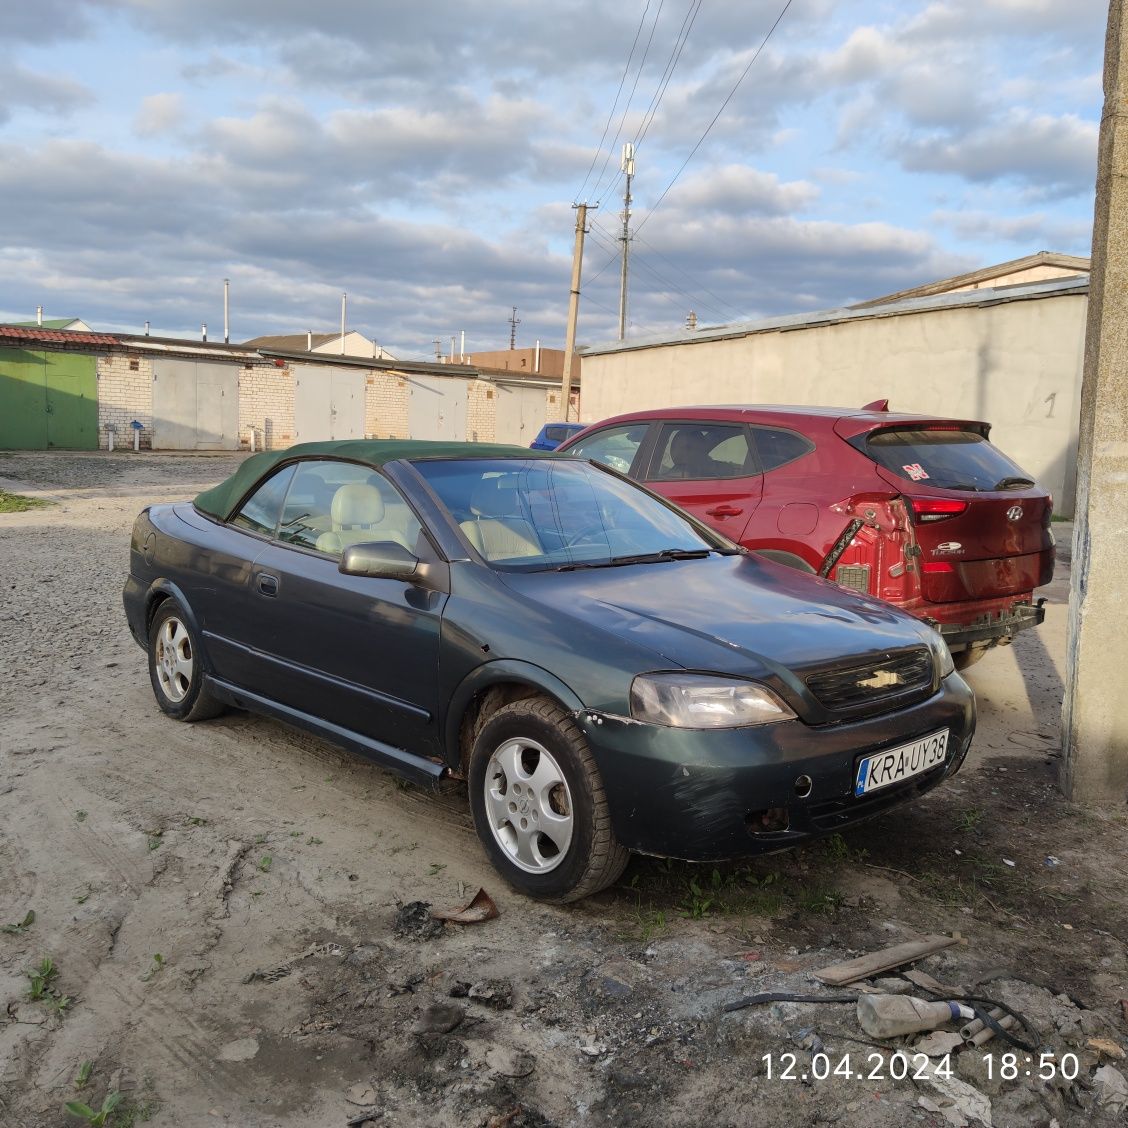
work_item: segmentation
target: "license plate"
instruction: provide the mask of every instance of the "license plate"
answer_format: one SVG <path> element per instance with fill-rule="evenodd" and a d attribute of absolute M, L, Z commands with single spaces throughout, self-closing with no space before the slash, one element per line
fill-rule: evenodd
<path fill-rule="evenodd" d="M 868 756 L 862 759 L 858 767 L 855 788 L 855 796 L 861 796 L 921 774 L 943 762 L 945 760 L 949 731 L 943 730 L 911 743 Z"/>

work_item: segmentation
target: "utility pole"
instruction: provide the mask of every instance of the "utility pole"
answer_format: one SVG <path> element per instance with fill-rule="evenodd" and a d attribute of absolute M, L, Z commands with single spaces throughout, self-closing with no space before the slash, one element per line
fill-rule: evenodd
<path fill-rule="evenodd" d="M 347 300 L 347 293 L 342 292 L 341 301 L 341 321 L 340 352 L 344 356 L 346 349 L 346 322 Z"/>
<path fill-rule="evenodd" d="M 568 421 L 569 416 L 572 366 L 574 357 L 584 242 L 588 204 L 574 204 L 577 214 L 569 305 L 565 344 L 564 367 L 562 380 L 563 420 Z"/>
<path fill-rule="evenodd" d="M 433 342 L 435 353 L 435 359 L 437 363 L 441 360 L 441 338 L 434 338 Z"/>
<path fill-rule="evenodd" d="M 634 144 L 625 143 L 622 151 L 621 170 L 625 175 L 624 208 L 622 215 L 623 225 L 621 238 L 622 250 L 619 315 L 619 339 L 624 340 L 627 322 L 628 267 L 630 238 L 629 229 L 631 198 L 631 184 L 635 169 Z"/>
<path fill-rule="evenodd" d="M 509 320 L 510 328 L 510 343 L 509 347 L 511 351 L 516 349 L 516 332 L 517 326 L 522 322 L 517 317 L 517 307 L 512 307 L 512 314 Z"/>

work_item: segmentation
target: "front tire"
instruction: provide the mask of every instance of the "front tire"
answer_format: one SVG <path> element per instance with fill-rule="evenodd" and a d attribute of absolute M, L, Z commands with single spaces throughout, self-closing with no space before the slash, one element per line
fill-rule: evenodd
<path fill-rule="evenodd" d="M 151 682 L 156 701 L 163 712 L 177 720 L 193 722 L 216 716 L 223 712 L 225 707 L 207 691 L 204 685 L 203 659 L 196 633 L 183 609 L 171 598 L 161 603 L 153 617 L 148 636 L 148 664 Z"/>
<path fill-rule="evenodd" d="M 561 903 L 579 900 L 612 884 L 624 870 L 630 855 L 615 839 L 605 792 L 593 756 L 578 725 L 556 702 L 542 696 L 510 703 L 491 715 L 475 736 L 468 771 L 470 803 L 477 833 L 493 864 L 510 884 L 534 898 Z"/>

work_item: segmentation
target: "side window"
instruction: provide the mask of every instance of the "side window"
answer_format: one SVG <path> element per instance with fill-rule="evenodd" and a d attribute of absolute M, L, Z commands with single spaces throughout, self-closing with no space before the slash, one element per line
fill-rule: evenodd
<path fill-rule="evenodd" d="M 413 553 L 418 551 L 421 526 L 404 500 L 388 481 L 371 468 L 350 463 L 325 460 L 300 463 L 286 498 L 278 531 L 278 539 L 286 543 L 339 557 L 345 548 L 354 544 L 393 540 Z"/>
<path fill-rule="evenodd" d="M 232 525 L 253 532 L 268 536 L 274 536 L 281 513 L 284 499 L 294 473 L 294 466 L 290 465 L 279 471 L 266 480 L 246 501 L 231 521 Z"/>
<path fill-rule="evenodd" d="M 745 477 L 758 473 L 757 463 L 744 426 L 703 423 L 665 424 L 662 430 L 649 480 L 700 480 Z"/>
<path fill-rule="evenodd" d="M 753 431 L 757 450 L 764 472 L 768 472 L 802 457 L 815 449 L 814 444 L 804 437 L 792 431 L 762 427 L 754 427 Z"/>
<path fill-rule="evenodd" d="M 571 455 L 595 461 L 622 473 L 628 473 L 640 446 L 645 438 L 649 426 L 646 422 L 608 428 L 592 435 L 566 452 Z"/>

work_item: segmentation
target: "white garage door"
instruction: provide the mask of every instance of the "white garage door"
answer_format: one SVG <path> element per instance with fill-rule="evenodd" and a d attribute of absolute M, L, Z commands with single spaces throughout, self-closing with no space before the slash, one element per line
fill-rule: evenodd
<path fill-rule="evenodd" d="M 363 369 L 345 370 L 316 365 L 294 365 L 295 387 L 295 442 L 301 442 L 365 438 L 365 398 L 366 374 Z"/>
<path fill-rule="evenodd" d="M 409 435 L 411 439 L 426 440 L 465 441 L 467 436 L 467 414 L 468 386 L 465 380 L 458 378 L 426 377 L 412 376 L 409 380 Z"/>
<path fill-rule="evenodd" d="M 496 442 L 529 447 L 546 421 L 546 393 L 543 388 L 506 384 L 497 384 Z"/>
<path fill-rule="evenodd" d="M 237 366 L 181 359 L 157 358 L 153 362 L 153 448 L 158 449 L 181 450 L 233 450 L 238 448 L 238 370 Z"/>

